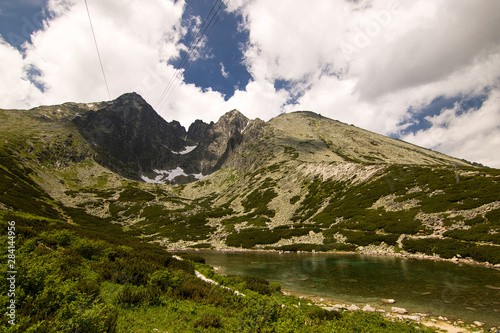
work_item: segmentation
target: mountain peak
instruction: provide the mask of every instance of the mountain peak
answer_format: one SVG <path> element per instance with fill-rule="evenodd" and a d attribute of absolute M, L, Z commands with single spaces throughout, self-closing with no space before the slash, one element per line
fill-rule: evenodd
<path fill-rule="evenodd" d="M 236 109 L 234 109 L 230 111 L 225 113 L 224 115 L 220 117 L 218 123 L 224 122 L 225 123 L 244 123 L 245 125 L 248 123 L 249 119 Z"/>

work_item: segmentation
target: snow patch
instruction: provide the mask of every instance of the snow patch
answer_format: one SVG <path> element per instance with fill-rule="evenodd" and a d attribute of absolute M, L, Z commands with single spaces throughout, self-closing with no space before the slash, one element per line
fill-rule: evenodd
<path fill-rule="evenodd" d="M 178 154 L 183 155 L 188 153 L 194 150 L 197 146 L 197 145 L 193 146 L 186 146 L 182 151 L 178 152 L 173 152 L 174 154 Z"/>
<path fill-rule="evenodd" d="M 242 129 L 240 134 L 243 134 L 247 128 L 250 123 L 250 121 L 247 121 L 247 122 L 244 128 Z"/>
<path fill-rule="evenodd" d="M 163 184 L 169 181 L 169 182 L 173 181 L 176 177 L 181 176 L 189 176 L 185 172 L 181 167 L 177 167 L 176 169 L 170 170 L 160 170 L 156 169 L 152 170 L 158 175 L 153 179 L 152 179 L 146 176 L 142 175 L 141 178 L 144 182 L 149 183 Z M 198 174 L 191 174 L 197 179 L 201 179 L 205 177 L 200 173 Z"/>

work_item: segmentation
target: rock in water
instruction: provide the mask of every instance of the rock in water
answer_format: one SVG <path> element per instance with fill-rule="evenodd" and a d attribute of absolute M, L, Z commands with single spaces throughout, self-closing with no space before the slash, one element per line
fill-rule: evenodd
<path fill-rule="evenodd" d="M 382 299 L 381 301 L 384 303 L 389 304 L 393 304 L 397 302 L 393 299 Z"/>

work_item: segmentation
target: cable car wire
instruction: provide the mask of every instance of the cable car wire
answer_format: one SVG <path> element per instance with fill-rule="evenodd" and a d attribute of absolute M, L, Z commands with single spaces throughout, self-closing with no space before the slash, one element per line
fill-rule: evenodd
<path fill-rule="evenodd" d="M 104 81 L 107 90 L 108 96 L 108 98 L 111 99 L 109 88 L 106 77 L 103 64 L 99 50 L 96 37 L 91 18 L 91 15 L 88 7 L 87 0 L 84 0 L 88 16 L 91 29 L 98 57 Z"/>

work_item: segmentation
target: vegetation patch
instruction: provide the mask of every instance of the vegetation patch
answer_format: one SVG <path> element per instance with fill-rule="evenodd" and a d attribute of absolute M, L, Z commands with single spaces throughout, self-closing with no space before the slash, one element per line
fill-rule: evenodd
<path fill-rule="evenodd" d="M 118 199 L 118 201 L 123 202 L 142 202 L 155 200 L 156 196 L 150 193 L 134 187 L 128 187 L 120 193 L 120 195 Z"/>
<path fill-rule="evenodd" d="M 453 239 L 435 239 L 431 238 L 423 239 L 409 239 L 411 238 L 403 240 L 404 249 L 411 253 L 423 253 L 428 255 L 432 255 L 436 254 L 443 258 L 451 258 L 456 257 L 471 258 L 479 262 L 488 262 L 494 264 L 500 263 L 500 247 L 489 245 L 478 245 L 474 243 Z"/>

